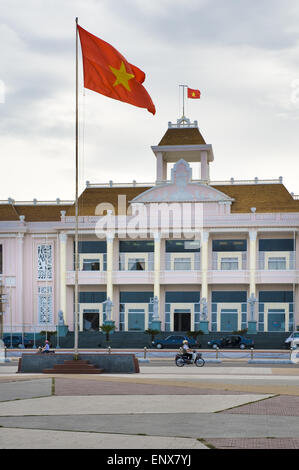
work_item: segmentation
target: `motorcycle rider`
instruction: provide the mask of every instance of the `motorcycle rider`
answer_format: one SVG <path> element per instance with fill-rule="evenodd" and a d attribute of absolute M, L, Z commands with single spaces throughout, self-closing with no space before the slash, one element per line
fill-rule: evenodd
<path fill-rule="evenodd" d="M 193 352 L 190 348 L 188 342 L 188 340 L 183 340 L 183 344 L 182 348 L 183 350 L 183 354 L 187 359 L 191 361 L 193 357 Z"/>

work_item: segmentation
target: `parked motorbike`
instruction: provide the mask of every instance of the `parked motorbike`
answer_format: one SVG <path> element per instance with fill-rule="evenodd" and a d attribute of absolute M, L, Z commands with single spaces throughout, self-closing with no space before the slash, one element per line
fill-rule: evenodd
<path fill-rule="evenodd" d="M 194 364 L 198 367 L 202 367 L 206 364 L 203 358 L 201 353 L 194 351 L 193 350 L 193 355 L 192 359 L 187 358 L 187 356 L 181 353 L 178 353 L 175 358 L 175 362 L 178 367 L 182 367 L 186 364 L 187 365 Z"/>

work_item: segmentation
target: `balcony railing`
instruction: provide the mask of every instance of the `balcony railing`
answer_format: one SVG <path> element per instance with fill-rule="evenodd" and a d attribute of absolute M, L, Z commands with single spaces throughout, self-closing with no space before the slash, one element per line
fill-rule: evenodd
<path fill-rule="evenodd" d="M 107 269 L 107 254 L 105 253 L 79 253 L 79 265 L 78 267 L 79 271 L 106 271 Z M 74 259 L 73 263 L 74 269 L 75 271 L 75 254 L 73 259 Z"/>
<path fill-rule="evenodd" d="M 222 271 L 243 270 L 248 269 L 247 264 L 247 252 L 233 252 L 228 255 L 224 252 L 213 252 L 212 257 L 212 270 Z"/>
<path fill-rule="evenodd" d="M 257 265 L 259 270 L 273 270 L 277 271 L 292 270 L 296 269 L 296 251 L 282 252 L 270 252 L 263 251 L 265 252 L 259 252 Z"/>
<path fill-rule="evenodd" d="M 134 253 L 129 252 L 125 253 L 120 253 L 119 258 L 119 271 L 154 271 L 154 253 L 150 252 L 140 253 Z"/>
<path fill-rule="evenodd" d="M 228 180 L 220 180 L 216 181 L 197 179 L 192 179 L 192 182 L 195 183 L 206 184 L 214 186 L 219 185 L 238 185 L 261 184 L 281 184 L 283 180 L 281 177 L 276 179 L 263 179 L 255 178 L 252 180 L 239 180 L 232 178 Z M 138 182 L 134 180 L 131 182 L 123 183 L 115 182 L 111 180 L 106 183 L 91 183 L 88 181 L 86 181 L 86 187 L 91 188 L 103 188 L 116 187 L 120 188 L 127 187 L 151 187 L 155 186 L 156 182 Z M 163 180 L 158 183 L 171 183 L 171 180 Z M 6 203 L 8 201 L 3 201 Z"/>
<path fill-rule="evenodd" d="M 165 271 L 200 271 L 200 252 L 188 253 L 178 253 L 170 252 L 165 254 Z"/>

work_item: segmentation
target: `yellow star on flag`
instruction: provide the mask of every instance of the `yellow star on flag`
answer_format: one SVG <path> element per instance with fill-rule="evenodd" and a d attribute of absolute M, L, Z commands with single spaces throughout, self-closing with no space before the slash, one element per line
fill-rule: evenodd
<path fill-rule="evenodd" d="M 195 93 L 193 91 L 192 96 L 195 97 Z"/>
<path fill-rule="evenodd" d="M 131 91 L 129 84 L 129 80 L 135 77 L 135 75 L 128 73 L 126 70 L 124 62 L 122 61 L 120 68 L 121 69 L 116 69 L 111 66 L 109 66 L 110 69 L 115 76 L 116 80 L 113 85 L 114 87 L 118 85 L 123 85 L 126 90 Z"/>

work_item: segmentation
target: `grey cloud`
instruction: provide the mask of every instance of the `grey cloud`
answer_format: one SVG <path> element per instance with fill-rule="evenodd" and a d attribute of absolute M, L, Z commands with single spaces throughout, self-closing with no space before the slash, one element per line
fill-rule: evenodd
<path fill-rule="evenodd" d="M 157 38 L 167 40 L 168 46 L 181 47 L 189 47 L 190 43 L 201 42 L 205 44 L 217 44 L 233 46 L 246 45 L 268 49 L 289 47 L 295 45 L 298 37 L 298 30 L 299 10 L 298 3 L 294 0 L 287 0 L 283 2 L 279 0 L 262 0 L 258 1 L 238 0 L 212 0 L 202 3 L 196 8 L 193 2 L 190 7 L 187 2 L 173 2 L 167 11 L 162 15 L 157 17 L 146 12 L 140 7 L 130 0 L 122 0 L 117 14 L 126 18 L 134 24 L 140 26 L 151 33 L 154 42 Z"/>

